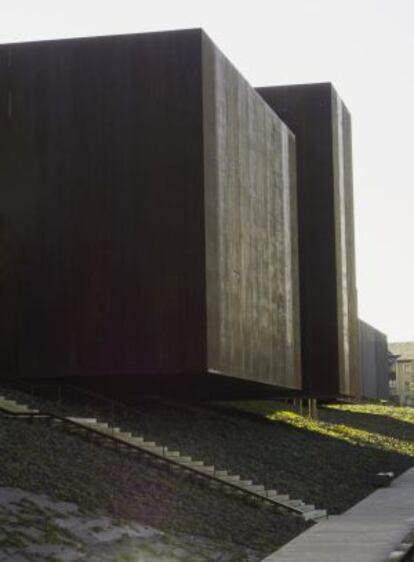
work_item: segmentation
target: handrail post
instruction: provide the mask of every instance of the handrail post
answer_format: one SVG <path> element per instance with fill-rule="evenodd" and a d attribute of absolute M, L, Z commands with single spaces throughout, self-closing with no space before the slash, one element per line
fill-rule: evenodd
<path fill-rule="evenodd" d="M 112 436 L 114 436 L 115 417 L 114 407 L 114 403 L 112 399 L 111 402 L 111 422 L 112 432 Z"/>

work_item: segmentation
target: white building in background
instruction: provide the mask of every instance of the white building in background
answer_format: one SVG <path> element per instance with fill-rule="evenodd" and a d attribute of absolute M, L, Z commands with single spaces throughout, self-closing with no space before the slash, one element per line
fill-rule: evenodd
<path fill-rule="evenodd" d="M 389 344 L 389 348 L 392 353 L 398 357 L 393 367 L 393 371 L 390 380 L 390 398 L 402 406 L 410 406 L 414 407 L 414 342 L 398 342 Z"/>

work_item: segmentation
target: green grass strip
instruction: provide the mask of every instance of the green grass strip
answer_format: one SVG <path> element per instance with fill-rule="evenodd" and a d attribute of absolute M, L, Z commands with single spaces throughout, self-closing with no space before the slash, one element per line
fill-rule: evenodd
<path fill-rule="evenodd" d="M 368 446 L 390 452 L 398 453 L 407 456 L 414 457 L 414 443 L 375 433 L 370 432 L 341 424 L 335 424 L 317 420 L 302 416 L 294 412 L 286 410 L 279 410 L 267 415 L 266 418 L 273 421 L 286 423 L 292 426 L 314 432 L 334 438 L 346 441 L 353 444 L 363 446 Z"/>
<path fill-rule="evenodd" d="M 323 407 L 334 410 L 353 413 L 375 415 L 389 417 L 401 421 L 414 424 L 414 408 L 391 406 L 379 404 L 330 404 Z"/>

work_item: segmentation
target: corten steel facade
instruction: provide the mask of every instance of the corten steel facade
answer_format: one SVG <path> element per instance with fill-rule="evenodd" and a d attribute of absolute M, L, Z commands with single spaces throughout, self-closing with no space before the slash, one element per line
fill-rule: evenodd
<path fill-rule="evenodd" d="M 359 360 L 359 345 L 355 267 L 353 200 L 351 138 L 351 119 L 348 111 L 331 84 L 317 84 L 259 88 L 258 91 L 295 134 L 297 147 L 298 222 L 303 386 L 306 392 L 316 395 L 358 395 L 360 383 Z"/>
<path fill-rule="evenodd" d="M 291 388 L 300 388 L 301 380 L 298 304 L 295 161 L 294 136 L 200 29 L 181 31 L 6 45 L 0 46 L 0 234 L 2 254 L 1 297 L 1 374 L 24 376 L 105 375 L 173 373 L 204 375 L 209 372 Z"/>
<path fill-rule="evenodd" d="M 359 320 L 360 346 L 361 376 L 361 395 L 366 398 L 389 400 L 389 387 L 390 369 L 388 359 L 388 349 L 387 336 L 364 321 Z"/>

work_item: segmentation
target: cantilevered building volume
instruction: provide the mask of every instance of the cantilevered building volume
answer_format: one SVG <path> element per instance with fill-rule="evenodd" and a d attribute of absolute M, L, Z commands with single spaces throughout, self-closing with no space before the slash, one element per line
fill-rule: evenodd
<path fill-rule="evenodd" d="M 306 392 L 315 395 L 358 395 L 360 391 L 358 319 L 355 265 L 353 203 L 351 139 L 351 119 L 348 111 L 331 84 L 317 84 L 259 88 L 259 93 L 286 123 L 295 135 L 297 144 L 298 224 L 300 274 L 300 293 L 303 387 Z"/>
<path fill-rule="evenodd" d="M 198 377 L 226 375 L 287 388 L 301 388 L 297 247 L 295 139 L 290 130 L 200 30 L 181 31 L 6 45 L 0 47 L 0 140 L 1 348 L 1 375 L 6 376 L 132 375 L 184 373 Z M 325 332 L 313 335 L 317 350 L 327 353 L 332 342 Z M 326 285 L 332 311 L 337 293 L 330 263 Z M 325 234 L 334 235 L 333 204 L 324 208 L 330 227 Z M 343 364 L 342 391 L 349 391 L 349 363 Z M 341 329 L 352 336 L 352 317 Z M 338 163 L 339 177 L 349 168 Z M 334 234 L 342 242 L 342 225 Z M 338 353 L 331 360 L 336 369 Z"/>

